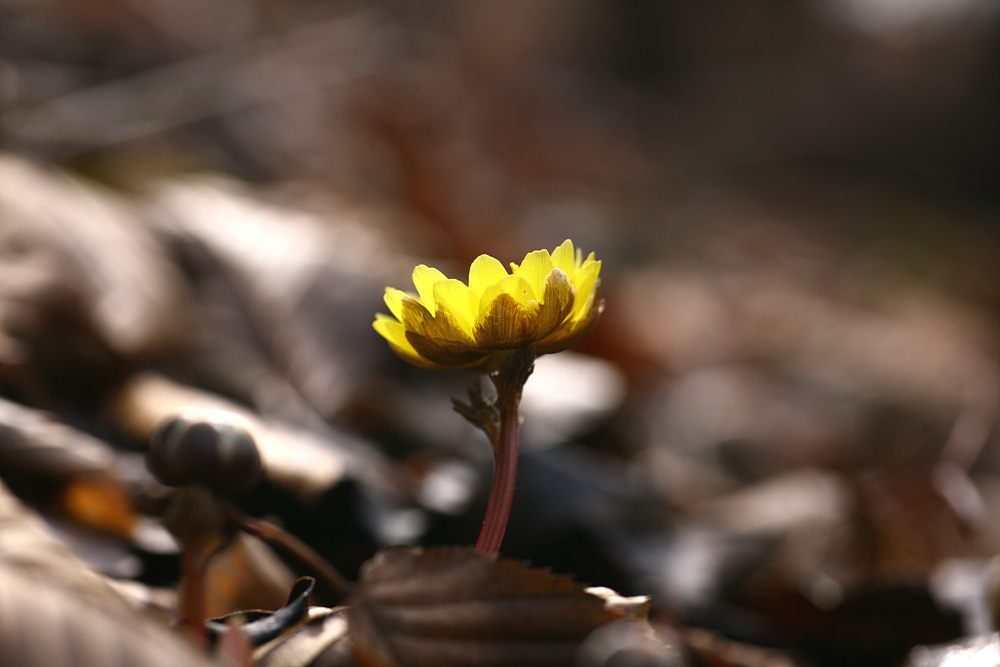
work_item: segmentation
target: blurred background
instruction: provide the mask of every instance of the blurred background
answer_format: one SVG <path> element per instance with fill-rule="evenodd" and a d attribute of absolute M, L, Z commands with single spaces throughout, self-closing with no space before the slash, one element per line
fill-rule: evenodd
<path fill-rule="evenodd" d="M 449 408 L 473 377 L 409 368 L 370 327 L 386 285 L 409 289 L 412 266 L 425 262 L 459 278 L 483 251 L 509 262 L 568 238 L 601 260 L 606 312 L 594 332 L 575 351 L 541 359 L 527 387 L 519 487 L 503 552 L 627 594 L 652 594 L 654 621 L 678 630 L 706 664 L 752 664 L 727 649 L 750 645 L 813 666 L 923 664 L 913 646 L 949 644 L 992 632 L 1000 533 L 998 316 L 1000 312 L 1000 6 L 990 0 L 753 0 L 604 3 L 225 0 L 0 0 L 0 480 L 52 530 L 98 571 L 168 595 L 177 579 L 176 547 L 158 522 L 168 495 L 143 466 L 143 451 L 154 425 L 184 406 L 225 407 L 251 421 L 268 468 L 266 479 L 240 502 L 245 511 L 280 522 L 354 578 L 361 563 L 386 544 L 474 544 L 488 493 L 490 454 L 486 439 Z M 213 613 L 282 603 L 297 567 L 250 540 L 219 571 Z"/>

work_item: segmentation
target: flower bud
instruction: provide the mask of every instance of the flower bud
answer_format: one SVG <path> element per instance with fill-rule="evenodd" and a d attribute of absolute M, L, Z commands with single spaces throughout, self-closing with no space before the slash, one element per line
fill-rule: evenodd
<path fill-rule="evenodd" d="M 203 485 L 217 492 L 228 495 L 247 490 L 257 482 L 263 471 L 261 458 L 253 438 L 245 426 L 236 422 L 228 413 L 179 414 L 164 421 L 152 436 L 146 462 L 154 477 L 167 486 Z"/>

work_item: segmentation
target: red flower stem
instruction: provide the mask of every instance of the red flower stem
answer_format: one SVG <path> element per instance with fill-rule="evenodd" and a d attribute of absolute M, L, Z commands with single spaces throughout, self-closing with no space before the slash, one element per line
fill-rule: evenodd
<path fill-rule="evenodd" d="M 519 426 L 518 406 L 520 398 L 520 388 L 515 395 L 504 400 L 498 399 L 497 405 L 500 415 L 500 425 L 498 441 L 494 447 L 494 463 L 493 480 L 484 523 L 476 547 L 477 551 L 489 554 L 497 554 L 503 539 L 508 521 L 515 488 L 517 469 Z"/>
<path fill-rule="evenodd" d="M 499 368 L 491 377 L 497 392 L 495 406 L 499 419 L 499 429 L 495 431 L 485 430 L 493 437 L 494 466 L 492 487 L 482 528 L 476 547 L 477 551 L 493 555 L 498 554 L 507 526 L 515 488 L 517 469 L 519 430 L 519 417 L 518 410 L 524 384 L 533 370 L 535 351 L 531 347 L 510 351 L 502 361 Z"/>

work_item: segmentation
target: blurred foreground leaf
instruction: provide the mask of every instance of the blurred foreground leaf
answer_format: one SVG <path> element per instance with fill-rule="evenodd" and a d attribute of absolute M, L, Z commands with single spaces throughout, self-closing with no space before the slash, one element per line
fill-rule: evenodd
<path fill-rule="evenodd" d="M 41 577 L 27 576 L 21 569 L 0 562 L 0 641 L 3 664 L 25 667 L 115 667 L 185 665 L 194 667 L 211 664 L 192 650 L 185 642 L 165 628 L 145 621 L 133 613 L 92 604 L 91 600 L 74 595 Z"/>
<path fill-rule="evenodd" d="M 148 613 L 136 613 L 145 605 L 138 597 L 92 570 L 65 545 L 49 534 L 41 520 L 0 485 L 0 652 L 0 664 L 27 667 L 98 666 L 105 667 L 188 665 L 195 667 L 209 664 Z"/>
<path fill-rule="evenodd" d="M 475 665 L 482 667 L 517 665 L 571 665 L 582 642 L 594 628 L 624 616 L 624 612 L 607 609 L 605 602 L 568 577 L 532 568 L 518 561 L 497 559 L 470 549 L 453 548 L 433 549 L 395 548 L 380 552 L 363 567 L 359 587 L 347 612 L 350 635 L 359 663 L 371 667 Z"/>

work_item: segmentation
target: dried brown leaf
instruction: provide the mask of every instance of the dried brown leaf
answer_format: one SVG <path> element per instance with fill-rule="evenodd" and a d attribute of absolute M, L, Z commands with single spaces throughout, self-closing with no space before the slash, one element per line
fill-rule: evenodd
<path fill-rule="evenodd" d="M 213 557 L 207 568 L 206 576 L 208 587 L 206 603 L 208 616 L 215 617 L 246 609 L 276 609 L 284 604 L 288 592 L 295 580 L 294 575 L 264 541 L 241 532 L 220 552 Z"/>
<path fill-rule="evenodd" d="M 9 480 L 15 493 L 29 493 L 34 502 L 47 505 L 77 523 L 125 537 L 131 537 L 136 518 L 128 493 L 115 474 L 115 451 L 106 443 L 62 423 L 49 414 L 0 398 L 0 475 Z"/>
<path fill-rule="evenodd" d="M 152 433 L 164 420 L 182 411 L 191 413 L 201 410 L 217 416 L 219 411 L 233 415 L 233 419 L 244 424 L 253 436 L 262 457 L 267 476 L 273 481 L 295 490 L 305 497 L 316 497 L 338 483 L 346 473 L 347 460 L 326 441 L 307 432 L 269 423 L 236 404 L 209 392 L 177 384 L 161 376 L 149 373 L 143 373 L 135 377 L 111 401 L 108 409 L 110 418 L 123 433 L 138 442 L 148 442 Z"/>
<path fill-rule="evenodd" d="M 83 318 L 93 325 L 98 339 L 118 353 L 130 356 L 159 346 L 173 339 L 180 329 L 175 312 L 182 299 L 180 274 L 170 263 L 153 232 L 145 226 L 130 203 L 110 191 L 56 170 L 44 168 L 8 154 L 0 158 L 0 210 L 8 240 L 23 251 L 7 255 L 0 264 L 7 278 L 19 277 L 19 271 L 31 269 L 30 280 L 6 281 L 0 293 L 40 314 L 73 302 L 81 308 Z"/>
<path fill-rule="evenodd" d="M 360 663 L 370 667 L 439 667 L 474 665 L 481 667 L 519 665 L 571 665 L 580 643 L 595 628 L 623 615 L 607 609 L 602 599 L 590 594 L 571 578 L 530 567 L 518 561 L 496 558 L 464 548 L 433 549 L 395 548 L 380 552 L 363 567 L 359 587 L 346 612 L 351 640 Z"/>
<path fill-rule="evenodd" d="M 336 415 L 353 396 L 356 383 L 363 379 L 382 349 L 370 344 L 371 295 L 381 291 L 385 284 L 380 267 L 386 266 L 385 239 L 369 221 L 370 213 L 330 203 L 311 211 L 303 207 L 303 200 L 268 197 L 234 181 L 203 176 L 164 182 L 151 189 L 149 203 L 163 235 L 168 238 L 189 270 L 197 300 L 186 336 L 189 363 L 195 364 L 203 381 L 229 395 L 242 398 L 265 414 L 279 415 L 293 423 L 309 424 L 313 419 Z"/>
<path fill-rule="evenodd" d="M 132 613 L 132 609 L 123 597 L 110 586 L 105 578 L 90 568 L 67 546 L 52 535 L 41 518 L 25 506 L 0 483 L 0 567 L 17 574 L 21 578 L 41 580 L 52 586 L 59 587 L 90 605 L 106 607 L 124 613 Z"/>
<path fill-rule="evenodd" d="M 704 667 L 801 667 L 802 663 L 781 652 L 727 639 L 708 630 L 697 628 L 683 630 L 681 640 L 691 658 L 693 664 Z"/>
<path fill-rule="evenodd" d="M 119 667 L 138 665 L 153 667 L 160 665 L 208 665 L 164 626 L 155 624 L 150 613 L 136 613 L 145 606 L 133 592 L 118 586 L 89 567 L 66 546 L 49 533 L 41 519 L 21 503 L 0 484 L 0 647 L 0 664 L 11 665 L 58 667 L 73 665 Z"/>
<path fill-rule="evenodd" d="M 640 622 L 624 619 L 603 625 L 588 636 L 577 655 L 576 667 L 617 667 L 631 665 L 646 667 L 696 667 L 685 658 L 674 633 L 671 628 L 654 628 L 644 621 Z"/>
<path fill-rule="evenodd" d="M 61 423 L 49 414 L 0 398 L 0 473 L 10 477 L 27 476 L 61 482 L 83 475 L 110 471 L 114 465 L 114 452 L 107 444 Z"/>
<path fill-rule="evenodd" d="M 116 478 L 106 475 L 94 475 L 74 479 L 65 487 L 59 497 L 58 508 L 69 517 L 78 523 L 127 538 L 131 537 L 136 520 L 136 515 L 131 501 L 123 485 Z"/>
<path fill-rule="evenodd" d="M 646 621 L 651 605 L 651 599 L 649 595 L 629 596 L 623 596 L 611 589 L 604 587 L 589 587 L 584 590 L 589 594 L 597 597 L 604 601 L 605 607 L 610 610 L 621 614 L 628 619 L 638 621 Z"/>

